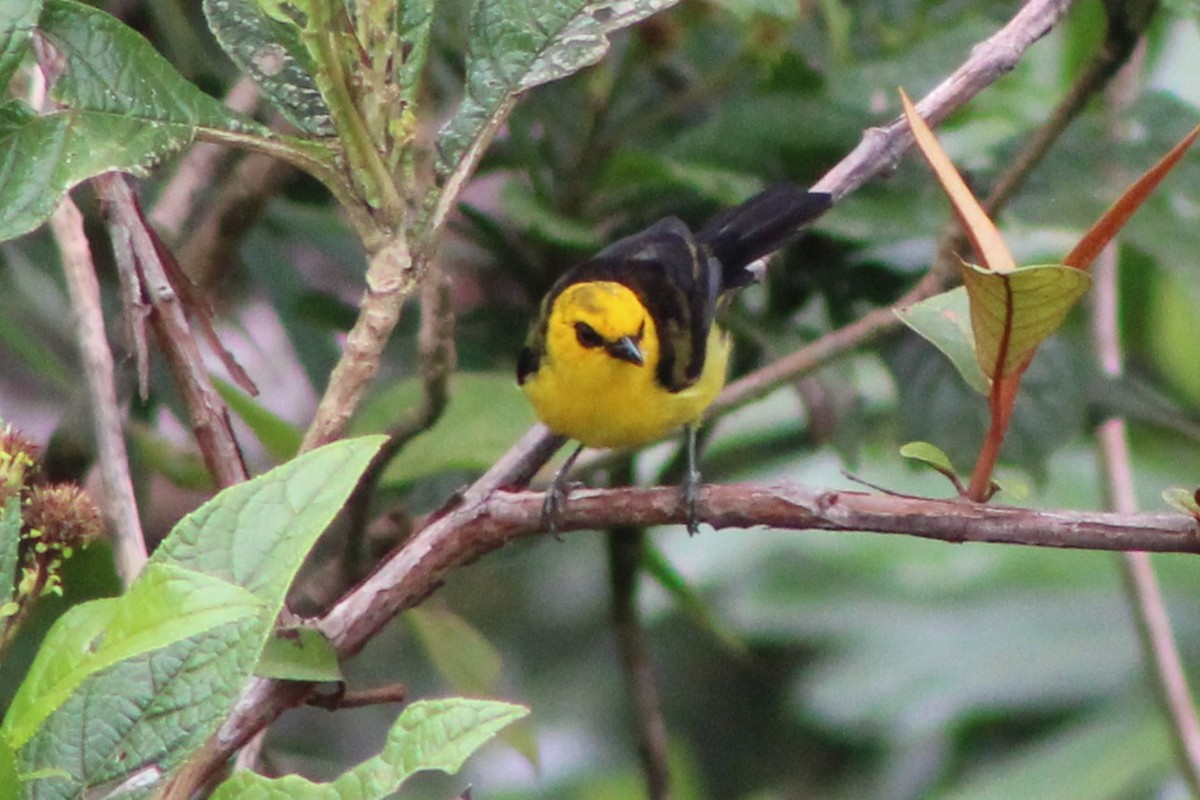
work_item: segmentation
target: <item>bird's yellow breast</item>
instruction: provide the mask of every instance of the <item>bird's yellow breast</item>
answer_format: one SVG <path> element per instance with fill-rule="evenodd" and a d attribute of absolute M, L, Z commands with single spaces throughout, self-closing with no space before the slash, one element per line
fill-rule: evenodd
<path fill-rule="evenodd" d="M 632 447 L 660 439 L 678 427 L 696 421 L 721 389 L 725 381 L 730 345 L 728 337 L 714 325 L 708 333 L 706 359 L 700 376 L 694 384 L 677 392 L 670 392 L 655 380 L 660 355 L 659 332 L 652 317 L 634 292 L 618 282 L 592 281 L 569 286 L 556 298 L 548 318 L 543 352 L 536 370 L 521 384 L 539 417 L 552 431 L 596 448 Z M 580 322 L 609 342 L 627 336 L 635 340 L 643 356 L 641 365 L 614 356 L 603 347 L 587 347 L 579 339 Z"/>

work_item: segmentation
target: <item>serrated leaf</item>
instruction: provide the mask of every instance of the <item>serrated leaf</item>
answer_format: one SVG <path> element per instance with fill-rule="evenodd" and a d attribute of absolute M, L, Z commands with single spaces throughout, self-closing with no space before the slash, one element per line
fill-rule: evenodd
<path fill-rule="evenodd" d="M 73 0 L 47 0 L 39 25 L 40 34 L 64 60 L 64 70 L 52 87 L 51 96 L 70 108 L 134 117 L 148 124 L 175 124 L 265 134 L 267 130 L 251 119 L 233 111 L 189 82 L 139 34 L 109 14 Z"/>
<path fill-rule="evenodd" d="M 229 383 L 214 376 L 212 380 L 218 393 L 230 408 L 251 430 L 275 462 L 281 463 L 292 457 L 298 452 L 304 434 L 293 425 L 264 407 L 254 399 Z"/>
<path fill-rule="evenodd" d="M 68 110 L 31 118 L 18 125 L 7 124 L 11 117 L 0 122 L 0 241 L 11 239 L 35 229 L 49 217 L 62 195 L 82 181 L 108 171 L 123 171 L 144 177 L 149 166 L 188 143 L 193 135 L 190 126 L 148 126 L 139 120 L 97 112 Z"/>
<path fill-rule="evenodd" d="M 969 298 L 972 325 L 979 364 L 984 373 L 993 379 L 1008 376 L 1028 361 L 1039 344 L 1058 329 L 1075 303 L 1090 287 L 1091 277 L 1083 271 L 1060 265 L 1044 265 L 1021 267 L 1002 273 L 992 271 L 963 262 L 959 268 Z"/>
<path fill-rule="evenodd" d="M 0 731 L 15 748 L 23 746 L 47 717 L 54 712 L 87 677 L 110 666 L 260 612 L 262 603 L 239 586 L 170 564 L 150 562 L 124 597 L 94 601 L 72 608 L 50 631 L 9 709 Z"/>
<path fill-rule="evenodd" d="M 233 619 L 153 650 L 144 638 L 130 656 L 87 676 L 18 752 L 18 767 L 31 791 L 75 797 L 94 789 L 119 785 L 132 777 L 152 786 L 185 761 L 212 733 L 228 713 L 250 675 L 279 614 L 287 588 L 305 555 L 344 502 L 383 440 L 379 436 L 339 442 L 304 455 L 261 476 L 225 490 L 179 523 L 154 553 L 143 574 L 162 569 L 198 573 L 226 593 L 253 596 L 254 613 Z M 137 581 L 126 596 L 102 602 L 116 607 L 85 605 L 69 630 L 56 635 L 55 652 L 83 652 L 109 620 L 123 618 L 119 605 L 137 597 L 128 618 L 136 620 L 157 602 L 163 615 L 174 608 L 159 593 L 138 597 Z M 162 641 L 178 634 L 171 628 Z"/>
<path fill-rule="evenodd" d="M 0 242 L 35 229 L 48 218 L 63 194 L 82 181 L 107 171 L 125 171 L 144 176 L 152 165 L 191 142 L 198 127 L 263 134 L 267 131 L 252 120 L 240 117 L 184 79 L 144 38 L 105 12 L 69 0 L 47 0 L 38 27 L 45 43 L 62 57 L 63 72 L 51 89 L 51 96 L 66 107 L 37 118 L 18 103 L 9 103 L 0 114 Z"/>
<path fill-rule="evenodd" d="M 218 42 L 235 63 L 250 76 L 282 114 L 300 129 L 318 136 L 331 136 L 335 134 L 329 110 L 313 77 L 314 65 L 296 27 L 270 17 L 256 0 L 204 0 L 203 9 L 210 28 Z"/>
<path fill-rule="evenodd" d="M 552 0 L 534 5 L 524 0 L 478 0 L 472 15 L 466 67 L 467 80 L 462 102 L 438 135 L 438 170 L 443 175 L 452 171 L 467 152 L 499 127 L 517 94 L 569 75 L 602 59 L 609 46 L 608 36 L 678 2 L 674 0 Z"/>
<path fill-rule="evenodd" d="M 434 667 L 454 692 L 469 695 L 487 695 L 496 691 L 503 664 L 502 658 L 494 646 L 470 623 L 445 607 L 425 607 L 411 608 L 405 619 L 412 625 Z"/>
<path fill-rule="evenodd" d="M 19 557 L 20 530 L 22 522 L 20 496 L 12 496 L 0 509 L 0 607 L 2 607 L 14 598 Z M 5 615 L 0 612 L 0 620 Z"/>
<path fill-rule="evenodd" d="M 450 774 L 455 774 L 470 755 L 503 728 L 528 714 L 528 709 L 522 706 L 496 701 L 451 698 L 442 700 L 427 700 L 414 703 L 403 712 L 391 729 L 382 753 L 361 763 L 332 782 L 320 784 L 295 776 L 272 779 L 247 771 L 237 773 L 218 787 L 213 795 L 213 800 L 234 800 L 240 798 L 320 798 L 324 800 L 381 800 L 397 791 L 408 777 L 422 770 L 437 770 Z"/>
<path fill-rule="evenodd" d="M 260 677 L 283 680 L 319 682 L 338 682 L 343 680 L 337 655 L 332 645 L 325 636 L 313 628 L 301 627 L 275 630 L 264 647 L 254 674 Z"/>
<path fill-rule="evenodd" d="M 974 333 L 972 329 L 969 301 L 965 287 L 958 287 L 952 290 L 931 297 L 895 312 L 901 321 L 932 344 L 948 358 L 969 386 L 976 391 L 986 395 L 989 388 L 989 381 L 981 369 L 975 346 Z"/>
<path fill-rule="evenodd" d="M 1015 268 L 1016 262 L 1000 236 L 999 231 L 975 198 L 930 129 L 918 113 L 902 88 L 900 94 L 902 104 L 916 143 L 942 186 L 981 260 L 991 271 L 1006 272 Z"/>
<path fill-rule="evenodd" d="M 40 14 L 42 6 L 41 0 L 0 0 L 0 87 L 7 87 L 16 71 L 27 49 L 29 38 Z"/>
<path fill-rule="evenodd" d="M 1180 487 L 1173 487 L 1162 491 L 1162 498 L 1167 504 L 1184 513 L 1200 518 L 1200 505 L 1197 501 L 1197 492 Z"/>

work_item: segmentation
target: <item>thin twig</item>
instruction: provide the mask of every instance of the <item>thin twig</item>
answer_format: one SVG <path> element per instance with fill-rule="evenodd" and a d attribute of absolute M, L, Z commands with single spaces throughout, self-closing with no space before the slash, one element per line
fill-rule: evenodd
<path fill-rule="evenodd" d="M 117 257 L 132 259 L 152 308 L 151 320 L 188 410 L 201 454 L 210 473 L 219 486 L 229 486 L 247 479 L 247 472 L 233 432 L 227 407 L 214 388 L 176 290 L 167 277 L 152 235 L 136 204 L 132 190 L 124 177 L 112 172 L 92 179 L 97 194 L 106 205 L 110 218 L 110 229 Z"/>
<path fill-rule="evenodd" d="M 139 573 L 148 556 L 131 479 L 122 423 L 123 417 L 118 404 L 114 382 L 114 360 L 107 340 L 99 287 L 89 244 L 84 231 L 82 215 L 69 196 L 65 196 L 51 218 L 51 229 L 60 250 L 70 299 L 76 318 L 79 343 L 92 412 L 104 492 L 103 500 L 106 513 L 112 525 L 113 546 L 117 572 L 126 587 Z"/>

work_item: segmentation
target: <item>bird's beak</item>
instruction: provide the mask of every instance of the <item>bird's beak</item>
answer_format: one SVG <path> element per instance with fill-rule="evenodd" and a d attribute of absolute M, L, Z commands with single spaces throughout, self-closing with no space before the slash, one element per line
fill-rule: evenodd
<path fill-rule="evenodd" d="M 615 358 L 640 366 L 644 365 L 644 357 L 635 338 L 628 336 L 624 336 L 612 343 L 607 348 L 608 353 Z"/>

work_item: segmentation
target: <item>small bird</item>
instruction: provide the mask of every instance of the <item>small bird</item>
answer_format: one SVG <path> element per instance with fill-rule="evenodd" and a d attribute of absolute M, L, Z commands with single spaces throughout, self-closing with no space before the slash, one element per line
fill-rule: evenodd
<path fill-rule="evenodd" d="M 685 427 L 688 465 L 682 489 L 688 512 L 687 530 L 696 533 L 699 474 L 696 464 L 696 423 L 724 385 L 731 346 L 728 335 L 713 323 L 730 292 L 756 280 L 748 266 L 781 246 L 831 206 L 832 196 L 781 183 L 716 216 L 695 234 L 677 217 L 667 217 L 639 233 L 623 238 L 561 275 L 546 295 L 517 362 L 517 380 L 533 405 L 536 415 L 552 432 L 580 442 L 556 475 L 543 503 L 542 525 L 554 532 L 556 515 L 566 505 L 566 475 L 583 448 L 629 448 L 657 441 L 679 427 Z"/>

